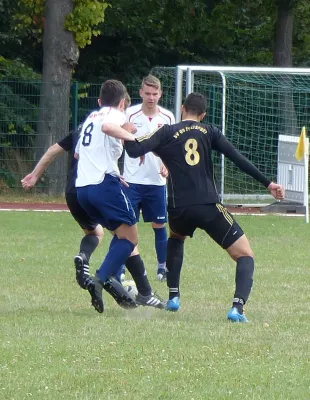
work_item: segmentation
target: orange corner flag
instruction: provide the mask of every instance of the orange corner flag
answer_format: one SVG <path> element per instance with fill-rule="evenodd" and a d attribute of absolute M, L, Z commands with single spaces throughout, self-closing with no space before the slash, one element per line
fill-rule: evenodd
<path fill-rule="evenodd" d="M 301 133 L 297 147 L 295 154 L 296 159 L 299 161 L 301 161 L 304 157 L 306 150 L 306 129 L 307 128 L 303 127 Z"/>

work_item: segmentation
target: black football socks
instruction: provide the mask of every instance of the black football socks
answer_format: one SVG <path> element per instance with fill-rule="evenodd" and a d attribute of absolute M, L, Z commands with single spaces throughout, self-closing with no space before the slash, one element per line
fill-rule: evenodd
<path fill-rule="evenodd" d="M 248 256 L 244 256 L 237 259 L 235 282 L 235 292 L 233 302 L 233 306 L 237 308 L 239 313 L 242 314 L 243 312 L 243 306 L 247 301 L 251 292 L 252 287 L 253 283 L 254 265 L 254 261 L 253 257 Z"/>
<path fill-rule="evenodd" d="M 167 246 L 167 260 L 166 264 L 167 272 L 167 285 L 169 289 L 169 300 L 177 296 L 180 297 L 180 289 L 179 291 L 180 283 L 180 278 L 181 270 L 183 262 L 184 246 L 184 241 L 177 238 L 169 238 Z"/>

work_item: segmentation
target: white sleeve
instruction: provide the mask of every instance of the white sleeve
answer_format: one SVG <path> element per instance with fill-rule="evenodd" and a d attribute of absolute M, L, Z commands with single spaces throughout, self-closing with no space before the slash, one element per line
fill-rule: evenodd
<path fill-rule="evenodd" d="M 103 123 L 109 123 L 121 126 L 126 122 L 126 118 L 125 113 L 122 112 L 117 110 L 113 110 L 105 116 L 102 122 Z"/>
<path fill-rule="evenodd" d="M 128 111 L 128 108 L 125 112 L 125 122 L 129 122 L 129 119 L 130 115 Z"/>
<path fill-rule="evenodd" d="M 80 151 L 80 147 L 81 137 L 80 137 L 76 145 L 75 149 L 75 153 L 79 154 Z"/>

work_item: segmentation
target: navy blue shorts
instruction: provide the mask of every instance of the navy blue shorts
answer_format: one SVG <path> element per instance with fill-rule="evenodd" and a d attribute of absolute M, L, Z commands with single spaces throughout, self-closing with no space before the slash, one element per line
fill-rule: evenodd
<path fill-rule="evenodd" d="M 87 214 L 83 207 L 79 204 L 76 191 L 75 193 L 70 192 L 72 193 L 66 193 L 66 199 L 67 205 L 74 219 L 75 219 L 82 229 L 88 229 L 86 230 L 91 231 L 95 230 L 98 224 Z"/>
<path fill-rule="evenodd" d="M 149 185 L 145 185 L 129 183 L 129 187 L 125 187 L 124 189 L 131 203 L 135 213 L 137 221 L 139 221 L 140 212 L 141 210 L 144 222 L 153 222 L 159 224 L 167 222 L 167 205 L 166 186 Z"/>
<path fill-rule="evenodd" d="M 121 183 L 119 178 L 106 174 L 103 183 L 95 185 L 90 185 L 83 187 L 77 187 L 78 200 L 81 205 L 86 211 L 89 216 L 98 223 L 110 230 L 113 231 L 118 228 L 122 223 L 131 226 L 136 224 L 135 214 L 131 204 L 126 195 L 122 189 Z"/>

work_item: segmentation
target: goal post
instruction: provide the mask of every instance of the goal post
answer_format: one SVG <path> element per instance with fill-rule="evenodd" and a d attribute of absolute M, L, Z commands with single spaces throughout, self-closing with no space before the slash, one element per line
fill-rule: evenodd
<path fill-rule="evenodd" d="M 310 126 L 310 68 L 235 67 L 203 66 L 177 66 L 175 73 L 175 115 L 178 122 L 181 118 L 181 105 L 186 96 L 195 90 L 207 96 L 209 103 L 209 111 L 206 122 L 213 124 L 219 127 L 229 140 L 267 176 L 276 181 L 278 166 L 278 143 L 280 135 L 299 136 L 302 126 Z M 222 201 L 245 203 L 246 201 L 271 202 L 273 198 L 267 193 L 261 185 L 242 172 L 223 156 L 214 156 L 215 176 Z"/>

